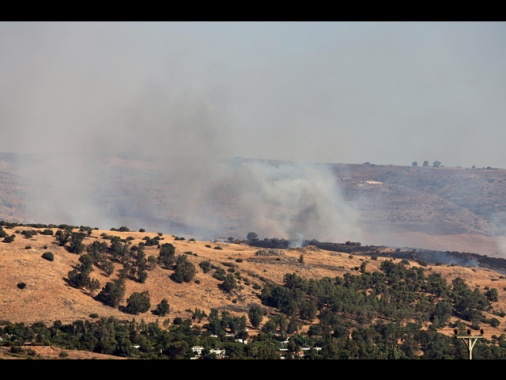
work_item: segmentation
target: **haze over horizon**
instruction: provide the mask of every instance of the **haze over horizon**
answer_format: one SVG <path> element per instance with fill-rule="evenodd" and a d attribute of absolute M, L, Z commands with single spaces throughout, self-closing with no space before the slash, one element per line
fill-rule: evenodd
<path fill-rule="evenodd" d="M 56 190 L 31 201 L 29 217 L 69 222 L 114 225 L 97 203 L 97 191 L 110 197 L 117 190 L 100 169 L 103 164 L 102 152 L 150 155 L 178 170 L 180 204 L 176 212 L 188 222 L 215 228 L 221 221 L 202 220 L 202 215 L 212 215 L 213 209 L 202 210 L 210 195 L 200 190 L 204 181 L 212 186 L 228 184 L 242 203 L 237 206 L 255 221 L 257 230 L 282 229 L 287 236 L 299 234 L 301 210 L 315 210 L 312 231 L 327 236 L 339 226 L 340 232 L 358 237 L 356 210 L 343 204 L 338 187 L 326 179 L 327 173 L 305 165 L 311 163 L 372 163 L 380 165 L 410 165 L 414 161 L 439 161 L 445 166 L 506 168 L 506 155 L 502 147 L 506 134 L 503 124 L 506 114 L 506 24 L 501 22 L 0 22 L 0 86 L 0 152 L 45 153 L 48 158 L 28 174 L 35 180 L 45 181 Z M 293 166 L 274 169 L 249 166 L 240 176 L 222 163 L 234 157 L 283 160 L 299 163 L 305 167 L 298 171 L 307 181 L 292 176 Z M 267 207 L 254 212 L 253 203 L 285 208 L 282 218 L 273 221 Z M 139 207 L 150 208 L 162 217 L 167 213 L 145 200 Z M 269 181 L 261 191 L 249 193 L 246 186 L 259 188 Z M 333 205 L 333 211 L 324 212 L 322 201 Z M 71 159 L 57 159 L 62 152 Z"/>

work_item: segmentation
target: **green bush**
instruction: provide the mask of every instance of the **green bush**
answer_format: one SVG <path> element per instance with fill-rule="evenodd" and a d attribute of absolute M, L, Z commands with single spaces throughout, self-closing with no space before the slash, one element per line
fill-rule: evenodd
<path fill-rule="evenodd" d="M 208 273 L 211 269 L 212 265 L 210 261 L 211 260 L 207 260 L 200 263 L 199 264 L 199 265 L 202 269 L 204 273 Z"/>
<path fill-rule="evenodd" d="M 127 300 L 127 304 L 125 308 L 125 311 L 130 314 L 136 314 L 143 313 L 149 310 L 151 306 L 149 293 L 147 290 L 142 292 L 133 292 Z"/>
<path fill-rule="evenodd" d="M 182 318 L 180 317 L 175 317 L 173 320 L 173 324 L 177 325 L 181 325 L 183 322 Z"/>
<path fill-rule="evenodd" d="M 42 254 L 42 258 L 43 258 L 49 261 L 54 261 L 54 257 L 53 253 L 49 252 L 45 252 Z"/>
<path fill-rule="evenodd" d="M 153 314 L 161 316 L 163 316 L 167 315 L 170 311 L 170 306 L 167 300 L 165 298 L 157 305 L 156 309 L 153 312 Z"/>

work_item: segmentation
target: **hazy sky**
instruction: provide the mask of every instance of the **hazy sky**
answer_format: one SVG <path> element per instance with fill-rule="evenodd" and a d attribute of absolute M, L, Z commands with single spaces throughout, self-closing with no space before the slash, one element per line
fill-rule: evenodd
<path fill-rule="evenodd" d="M 235 156 L 323 162 L 410 165 L 414 161 L 440 161 L 447 166 L 506 167 L 506 24 L 502 22 L 0 22 L 0 151 L 36 152 L 49 150 L 126 151 L 152 154 L 169 148 L 171 144 L 196 144 L 194 154 L 216 153 L 228 158 Z M 219 137 L 208 151 L 201 152 L 200 147 L 215 137 Z"/>

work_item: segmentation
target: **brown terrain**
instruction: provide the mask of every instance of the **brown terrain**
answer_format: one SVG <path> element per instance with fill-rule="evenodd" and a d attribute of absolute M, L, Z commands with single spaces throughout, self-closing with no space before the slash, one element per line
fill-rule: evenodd
<path fill-rule="evenodd" d="M 335 277 L 348 272 L 358 274 L 357 269 L 363 261 L 367 261 L 367 270 L 377 270 L 382 260 L 393 259 L 387 255 L 393 250 L 385 248 L 380 249 L 385 256 L 380 255 L 376 260 L 366 254 L 328 251 L 310 245 L 304 248 L 267 250 L 242 243 L 180 240 L 171 235 L 162 235 L 162 242 L 172 243 L 176 248 L 176 255 L 187 253 L 189 260 L 197 266 L 198 271 L 192 283 L 177 284 L 168 277 L 172 271 L 157 267 L 150 272 L 144 285 L 127 279 L 125 299 L 133 292 L 149 291 L 152 309 L 165 297 L 169 302 L 170 310 L 167 320 L 172 321 L 174 317 L 191 318 L 192 312 L 199 309 L 209 314 L 210 309 L 226 310 L 237 315 L 246 315 L 249 306 L 254 303 L 260 304 L 259 291 L 253 286 L 267 280 L 282 283 L 285 273 L 295 273 L 306 278 Z M 79 255 L 71 253 L 56 243 L 54 236 L 38 234 L 28 240 L 19 232 L 32 227 L 19 226 L 12 229 L 4 228 L 10 234 L 15 234 L 15 240 L 10 243 L 0 242 L 0 320 L 30 324 L 39 321 L 50 325 L 57 320 L 67 324 L 77 320 L 93 319 L 89 315 L 113 316 L 119 319 L 164 323 L 165 319 L 148 312 L 137 315 L 130 315 L 96 301 L 88 291 L 73 288 L 65 281 L 68 273 L 78 262 Z M 503 274 L 492 269 L 441 264 L 427 264 L 425 270 L 443 274 L 448 282 L 457 277 L 461 277 L 473 288 L 496 288 L 499 292 L 499 302 L 493 306 L 496 311 L 506 310 L 506 279 Z M 242 281 L 238 290 L 231 294 L 221 291 L 218 286 L 221 282 L 202 271 L 198 264 L 206 259 L 226 270 L 232 267 L 241 274 Z M 102 239 L 101 234 L 117 235 L 123 238 L 133 237 L 132 244 L 137 244 L 146 236 L 154 237 L 158 233 L 146 232 L 128 232 L 93 230 L 92 234 L 84 239 L 84 243 L 89 244 L 97 239 Z M 32 346 L 39 358 L 56 358 L 62 350 L 55 347 Z M 500 320 L 498 328 L 485 327 L 485 336 L 500 335 L 505 331 L 506 318 L 488 314 Z M 69 359 L 112 358 L 92 353 L 66 351 Z M 90 275 L 98 279 L 102 286 L 116 276 L 116 271 L 109 279 L 97 268 Z M 0 358 L 16 358 L 5 346 L 0 352 Z M 145 247 L 147 257 L 158 254 L 158 247 Z M 54 261 L 48 261 L 40 256 L 47 251 L 54 253 Z M 27 286 L 23 289 L 16 287 L 21 281 Z M 440 331 L 452 335 L 452 329 Z M 250 334 L 254 335 L 255 331 L 250 325 Z M 415 260 L 409 265 L 420 265 Z M 299 261 L 303 254 L 303 263 Z"/>
<path fill-rule="evenodd" d="M 228 234 L 232 229 L 210 240 L 190 239 L 183 226 L 174 220 L 167 230 L 163 230 L 162 241 L 174 244 L 177 254 L 186 254 L 198 269 L 193 282 L 177 284 L 168 277 L 172 271 L 157 267 L 150 272 L 144 284 L 127 281 L 125 300 L 132 292 L 149 291 L 152 309 L 165 297 L 170 305 L 169 321 L 176 317 L 189 318 L 196 308 L 206 312 L 214 308 L 244 315 L 252 303 L 260 303 L 255 285 L 267 280 L 281 283 L 285 274 L 293 273 L 310 278 L 342 276 L 346 272 L 355 273 L 362 262 L 367 260 L 367 270 L 376 270 L 382 260 L 401 260 L 388 255 L 399 248 L 447 251 L 493 258 L 502 258 L 503 227 L 506 223 L 506 170 L 490 168 L 461 168 L 379 165 L 367 164 L 332 164 L 333 169 L 345 199 L 360 210 L 360 225 L 365 234 L 361 245 L 375 245 L 374 250 L 382 253 L 375 261 L 369 253 L 329 251 L 312 245 L 303 248 L 279 249 L 272 255 L 258 254 L 262 249 L 239 241 L 246 236 Z M 20 232 L 33 227 L 19 226 L 5 229 L 8 234 L 16 234 L 12 243 L 0 242 L 0 320 L 29 323 L 40 321 L 51 323 L 57 320 L 67 323 L 80 319 L 91 319 L 90 314 L 165 323 L 163 319 L 148 312 L 133 316 L 94 300 L 89 292 L 70 287 L 65 280 L 69 271 L 78 263 L 78 256 L 57 245 L 54 236 L 38 234 L 27 240 Z M 83 241 L 87 245 L 101 237 L 101 233 L 133 238 L 132 244 L 138 244 L 146 236 L 153 237 L 159 234 L 158 219 L 142 213 L 137 215 L 125 213 L 125 206 L 134 207 L 136 203 L 128 190 L 134 188 L 160 204 L 171 200 L 170 183 L 158 178 L 155 171 L 149 173 L 150 163 L 124 159 L 108 161 L 118 172 L 115 179 L 125 190 L 107 198 L 123 223 L 112 227 L 129 226 L 132 231 L 124 232 L 96 229 Z M 26 194 L 34 194 L 41 189 L 30 177 L 21 175 L 13 170 L 16 157 L 10 154 L 0 154 L 0 220 L 25 224 L 43 222 L 25 219 Z M 425 270 L 442 273 L 448 282 L 460 276 L 473 288 L 496 288 L 499 292 L 499 302 L 493 306 L 496 311 L 506 310 L 506 281 L 504 268 L 483 265 L 463 266 L 454 264 L 429 263 Z M 218 288 L 220 282 L 202 271 L 198 264 L 206 259 L 227 270 L 237 270 L 243 279 L 238 290 L 230 295 Z M 237 216 L 227 198 L 227 189 L 214 199 L 232 222 Z M 62 351 L 55 347 L 32 347 L 40 358 L 56 358 Z M 501 322 L 497 328 L 485 327 L 485 337 L 504 335 L 506 319 L 493 315 Z M 69 359 L 111 358 L 97 354 L 67 351 Z M 116 276 L 116 271 L 109 279 L 96 268 L 90 276 L 98 279 L 102 286 Z M 15 359 L 16 355 L 8 352 L 5 347 L 0 349 L 0 358 Z M 157 247 L 145 247 L 146 256 L 158 255 Z M 47 251 L 54 253 L 54 261 L 46 260 L 40 256 Z M 25 169 L 36 165 L 28 159 L 23 164 Z M 227 236 L 235 236 L 237 243 L 227 242 Z M 25 289 L 16 287 L 19 282 L 27 283 Z M 151 232 L 137 232 L 139 225 Z M 410 260 L 410 265 L 421 265 L 415 260 Z M 450 328 L 442 333 L 453 334 Z M 250 334 L 256 333 L 251 327 Z"/>

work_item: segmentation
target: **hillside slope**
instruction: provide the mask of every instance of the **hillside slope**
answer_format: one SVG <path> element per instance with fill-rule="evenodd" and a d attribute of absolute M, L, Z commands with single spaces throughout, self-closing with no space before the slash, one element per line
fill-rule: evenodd
<path fill-rule="evenodd" d="M 342 276 L 346 273 L 358 274 L 357 270 L 365 260 L 369 271 L 377 271 L 382 260 L 392 260 L 391 250 L 383 247 L 371 247 L 370 252 L 363 249 L 355 253 L 324 250 L 311 245 L 304 248 L 267 250 L 242 243 L 199 241 L 193 241 L 170 235 L 162 235 L 162 243 L 171 243 L 176 247 L 176 255 L 185 255 L 197 267 L 197 273 L 190 283 L 177 283 L 170 278 L 172 271 L 158 266 L 149 272 L 145 284 L 127 279 L 125 297 L 120 305 L 125 305 L 128 297 L 134 292 L 149 291 L 151 306 L 150 311 L 134 315 L 106 305 L 94 299 L 88 291 L 74 288 L 67 283 L 68 274 L 79 262 L 80 255 L 69 253 L 67 249 L 56 244 L 54 236 L 38 234 L 27 240 L 21 232 L 33 227 L 19 226 L 12 229 L 5 228 L 9 235 L 14 234 L 16 239 L 10 243 L 0 242 L 0 321 L 21 322 L 30 324 L 41 321 L 49 325 L 58 320 L 64 323 L 70 323 L 76 320 L 93 319 L 92 315 L 116 317 L 121 320 L 133 320 L 151 322 L 170 323 L 176 316 L 187 320 L 197 308 L 208 314 L 212 308 L 238 315 L 246 315 L 250 306 L 254 304 L 262 305 L 259 298 L 261 286 L 269 282 L 282 284 L 285 274 L 294 273 L 305 278 L 315 278 Z M 490 268 L 437 263 L 425 263 L 427 271 L 443 274 L 447 282 L 457 277 L 461 278 L 472 288 L 497 288 L 499 296 L 495 310 L 506 310 L 506 279 L 502 273 Z M 127 232 L 95 230 L 83 240 L 86 245 L 104 238 L 104 234 L 130 240 L 132 244 L 138 244 L 147 236 L 152 238 L 160 234 L 152 232 Z M 238 288 L 230 293 L 222 290 L 219 285 L 223 282 L 204 272 L 199 264 L 205 261 L 234 275 L 238 280 Z M 151 312 L 164 297 L 170 305 L 170 313 L 163 319 Z M 118 276 L 118 268 L 109 278 L 96 267 L 91 274 L 102 286 Z M 486 327 L 486 336 L 503 334 L 506 317 L 493 316 L 501 321 L 497 328 Z M 159 248 L 146 246 L 146 257 L 159 255 Z M 54 254 L 54 262 L 42 258 L 42 254 L 49 251 Z M 416 260 L 410 260 L 410 265 L 420 266 Z M 263 306 L 273 314 L 277 310 Z M 25 282 L 26 287 L 21 289 L 17 286 Z M 451 328 L 441 332 L 451 334 Z"/>

